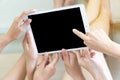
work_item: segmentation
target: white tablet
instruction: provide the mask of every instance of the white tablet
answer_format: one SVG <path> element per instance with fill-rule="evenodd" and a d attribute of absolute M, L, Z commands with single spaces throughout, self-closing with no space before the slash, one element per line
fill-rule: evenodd
<path fill-rule="evenodd" d="M 87 47 L 84 44 L 82 39 L 81 39 L 72 32 L 72 29 L 75 28 L 79 30 L 84 33 L 88 32 L 89 30 L 89 25 L 87 20 L 85 8 L 83 4 L 78 4 L 76 5 L 63 7 L 45 11 L 36 12 L 28 15 L 28 18 L 32 19 L 32 21 L 30 25 L 31 35 L 32 38 L 33 36 L 33 41 L 35 44 L 36 50 L 39 54 L 43 54 L 45 52 L 52 53 L 56 53 L 60 52 L 63 48 L 67 50 L 68 51 L 74 50 L 78 50 Z"/>

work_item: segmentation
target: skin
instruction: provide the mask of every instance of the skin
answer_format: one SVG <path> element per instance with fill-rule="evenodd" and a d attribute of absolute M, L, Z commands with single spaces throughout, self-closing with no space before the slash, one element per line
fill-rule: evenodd
<path fill-rule="evenodd" d="M 54 0 L 54 8 L 59 8 L 60 7 L 73 5 L 75 4 L 76 0 Z M 63 76 L 62 80 L 67 80 L 65 79 L 69 80 L 73 80 L 71 76 L 69 75 L 68 74 L 65 70 L 65 72 Z"/>
<path fill-rule="evenodd" d="M 28 79 L 29 80 L 33 80 L 33 76 L 36 65 L 38 54 L 39 53 L 36 53 L 33 45 L 34 45 L 32 41 L 32 37 L 31 39 L 30 34 L 29 30 L 26 34 L 26 35 L 23 42 L 24 51 L 25 55 L 26 65 L 26 73 L 27 71 L 26 75 Z"/>
<path fill-rule="evenodd" d="M 46 54 L 48 53 L 44 53 L 44 55 L 39 55 L 38 57 L 38 53 L 35 52 L 34 48 L 33 44 L 34 45 L 32 41 L 32 37 L 30 37 L 30 32 L 28 31 L 26 35 L 23 43 L 24 49 L 24 51 L 26 56 L 25 60 L 26 58 L 26 64 L 27 76 L 28 80 L 48 80 L 55 74 L 56 70 L 56 65 L 59 59 L 59 55 L 57 54 L 51 55 L 53 56 Z"/>
<path fill-rule="evenodd" d="M 109 0 L 88 0 L 88 2 L 86 8 L 87 15 L 90 26 L 90 31 L 99 30 L 99 29 L 103 29 L 108 36 L 109 32 L 111 18 L 111 12 L 109 2 Z M 65 6 L 65 0 L 54 0 L 55 6 L 56 7 L 60 7 Z M 65 75 L 63 79 L 67 80 L 65 79 L 71 79 L 72 80 L 68 74 L 67 76 L 65 72 Z M 68 5 L 69 7 L 70 2 Z M 75 2 L 75 0 L 74 0 L 74 4 Z M 66 75 L 67 77 L 68 78 L 65 77 Z M 74 30 L 73 31 L 74 33 Z"/>
<path fill-rule="evenodd" d="M 94 56 L 96 53 L 96 52 L 90 49 L 86 49 L 78 51 L 73 51 L 69 52 L 64 49 L 62 51 L 62 58 L 64 62 L 65 67 L 67 72 L 73 79 L 74 80 L 85 80 L 84 76 L 83 75 L 79 66 L 81 66 L 87 70 L 87 71 L 91 73 L 91 74 L 95 80 L 107 80 L 106 76 L 105 76 L 103 71 L 101 70 L 104 68 L 101 68 L 101 65 L 97 64 L 94 58 Z"/>
<path fill-rule="evenodd" d="M 89 14 L 88 16 L 90 23 L 90 26 L 91 30 L 101 29 L 101 28 L 108 34 L 109 34 L 110 16 L 109 11 L 110 13 L 109 9 L 109 5 L 107 1 L 109 0 L 102 0 L 101 5 L 102 8 L 95 8 L 100 10 L 99 12 L 95 12 L 100 14 L 96 14 L 96 17 L 90 18 L 89 17 L 92 17 L 90 16 L 89 15 L 92 15 L 88 12 L 91 11 L 92 13 L 92 11 L 96 11 L 95 10 L 91 8 L 91 9 L 92 10 L 88 9 L 87 14 Z M 24 17 L 19 17 L 19 19 L 18 17 L 16 21 L 15 19 L 15 24 L 12 24 L 12 26 L 17 26 L 17 28 L 15 27 L 10 28 L 10 29 L 5 35 L 1 36 L 0 37 L 1 38 L 0 43 L 1 44 L 0 47 L 0 51 L 8 44 L 13 41 L 17 39 L 20 35 L 21 33 L 24 29 L 25 26 L 27 25 L 32 21 L 30 20 L 24 22 L 22 21 L 24 20 L 20 19 Z M 64 1 L 64 2 L 63 4 L 62 0 L 61 1 L 62 5 L 58 5 L 58 7 L 66 6 L 74 4 L 73 0 L 69 0 L 68 2 L 68 0 Z M 21 59 L 20 60 L 20 61 L 23 65 L 24 61 L 24 59 L 25 58 Z M 97 26 L 99 25 L 101 25 L 99 24 L 104 25 L 99 27 Z M 17 70 L 19 69 L 19 65 L 17 68 L 18 68 Z M 23 71 L 25 69 L 24 67 Z M 15 71 L 13 70 L 12 70 L 13 72 Z M 16 69 L 15 72 L 17 72 Z M 30 74 L 32 72 L 31 70 Z M 93 0 L 88 0 L 91 1 Z M 107 6 L 105 5 L 108 4 Z M 14 34 L 15 36 L 12 35 Z M 17 80 L 19 79 L 14 79 Z M 56 4 L 58 4 L 57 2 Z M 89 6 L 88 8 L 90 8 Z M 22 26 L 24 26 L 23 28 Z M 21 60 L 23 60 L 22 62 Z M 23 68 L 22 66 L 21 68 Z M 57 8 L 57 5 L 56 6 Z M 18 27 L 19 26 L 21 27 Z M 21 72 L 20 73 L 21 75 Z"/>
<path fill-rule="evenodd" d="M 85 80 L 85 79 L 82 73 L 81 68 L 78 63 L 77 57 L 74 53 L 70 52 L 68 52 L 64 49 L 63 48 L 61 55 L 62 53 L 62 58 L 64 62 L 65 68 L 67 72 L 73 79 L 74 80 Z"/>
<path fill-rule="evenodd" d="M 1 38 L 0 41 L 0 51 L 8 44 L 13 41 L 19 38 L 26 26 L 30 24 L 31 20 L 29 19 L 25 20 L 27 21 L 22 22 L 25 16 L 31 13 L 35 12 L 35 10 L 27 10 L 29 11 L 24 11 L 19 17 L 15 18 L 15 19 L 12 24 L 10 28 L 6 34 L 0 37 Z M 17 62 L 9 72 L 4 76 L 2 80 L 9 80 L 7 79 L 16 80 L 24 80 L 25 79 L 26 71 L 25 65 L 26 63 L 25 57 L 25 53 L 23 53 Z"/>
<path fill-rule="evenodd" d="M 73 29 L 73 32 L 77 35 L 82 39 L 83 39 L 85 44 L 90 48 L 104 53 L 110 56 L 112 56 L 118 58 L 120 57 L 120 48 L 119 50 L 120 46 L 120 45 L 112 41 L 106 33 L 101 29 L 102 30 L 97 30 L 93 32 L 94 31 L 89 32 L 85 34 L 82 34 L 84 33 L 77 31 L 79 30 Z"/>
<path fill-rule="evenodd" d="M 95 62 L 93 58 L 91 58 L 91 54 L 93 54 L 93 52 L 89 51 L 91 50 L 85 49 L 83 50 L 78 51 L 80 52 L 77 51 L 73 51 L 73 52 L 77 57 L 79 65 L 83 67 L 88 71 L 89 71 L 95 80 L 107 80 L 106 76 L 104 74 L 100 65 Z M 94 51 L 94 53 L 95 53 L 95 52 Z"/>
<path fill-rule="evenodd" d="M 26 73 L 25 69 L 26 71 L 25 66 L 26 62 L 25 64 L 26 60 L 25 62 L 25 57 L 24 53 L 23 53 L 17 62 L 13 67 L 14 68 L 11 68 L 9 72 L 1 79 L 4 80 L 10 80 L 8 79 L 15 80 L 24 80 L 25 78 Z"/>
<path fill-rule="evenodd" d="M 54 54 L 54 57 L 53 58 L 46 53 L 45 55 L 41 56 L 39 56 L 40 59 L 38 63 L 35 71 L 34 74 L 33 80 L 48 80 L 55 74 L 56 70 L 56 65 L 59 59 L 59 58 L 58 54 Z"/>
<path fill-rule="evenodd" d="M 29 11 L 24 11 L 21 15 L 15 18 L 10 28 L 7 33 L 3 34 L 5 35 L 0 36 L 0 53 L 2 51 L 4 47 L 5 47 L 11 42 L 19 38 L 23 31 L 26 27 L 27 26 L 31 23 L 31 19 L 26 19 L 28 20 L 23 21 L 25 16 L 31 13 L 35 12 L 35 10 L 27 10 Z"/>

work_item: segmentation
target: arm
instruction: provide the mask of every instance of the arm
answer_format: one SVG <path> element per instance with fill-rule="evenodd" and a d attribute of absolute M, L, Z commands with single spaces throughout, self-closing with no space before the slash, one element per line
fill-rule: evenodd
<path fill-rule="evenodd" d="M 86 33 L 86 35 L 81 32 L 77 31 L 79 30 L 73 29 L 73 32 L 77 35 L 82 39 L 84 40 L 84 42 L 88 47 L 97 51 L 99 51 L 111 56 L 118 57 L 119 59 L 120 55 L 120 45 L 112 41 L 108 36 L 103 30 L 94 30 L 96 31 Z"/>
<path fill-rule="evenodd" d="M 107 53 L 105 54 L 110 53 L 107 55 L 111 54 L 110 55 L 117 58 L 120 58 L 120 44 L 117 43 L 113 41 L 112 40 L 109 44 L 109 46 L 105 48 L 104 53 Z"/>
<path fill-rule="evenodd" d="M 52 57 L 45 53 L 45 55 L 39 55 L 38 57 L 38 53 L 35 52 L 35 50 L 34 45 L 32 41 L 32 37 L 30 37 L 30 32 L 28 31 L 24 39 L 23 44 L 25 56 L 26 62 L 26 66 L 27 76 L 28 80 L 49 80 L 54 74 L 56 69 L 55 68 L 55 67 L 57 63 L 59 58 L 58 54 L 54 54 L 54 56 Z"/>
<path fill-rule="evenodd" d="M 5 46 L 11 42 L 11 38 L 10 40 L 9 38 L 6 34 L 1 36 L 0 37 L 0 53 L 2 51 Z"/>
<path fill-rule="evenodd" d="M 2 36 L 0 36 L 0 52 L 1 52 L 3 48 L 11 42 L 19 38 L 19 37 L 22 33 L 23 31 L 26 27 L 27 26 L 30 24 L 31 20 L 29 19 L 28 19 L 25 21 L 23 21 L 25 16 L 31 13 L 35 12 L 35 10 L 28 10 L 30 11 L 25 11 L 18 17 L 16 17 L 11 26 L 7 33 Z"/>
<path fill-rule="evenodd" d="M 21 34 L 23 30 L 26 26 L 30 24 L 31 20 L 30 19 L 26 20 L 22 25 L 21 22 L 23 21 L 24 17 L 30 13 L 34 12 L 34 10 L 28 10 L 30 11 L 25 11 L 20 15 L 21 16 L 17 18 L 13 23 L 11 27 L 7 33 L 6 33 L 4 37 L 6 37 L 1 39 L 3 39 L 7 38 L 8 42 L 7 42 L 3 40 L 3 44 L 5 44 L 1 46 L 1 49 L 5 47 L 5 45 L 6 45 L 10 42 L 18 38 Z M 25 69 L 26 65 L 25 67 L 26 63 L 25 58 L 25 54 L 22 54 L 22 55 L 13 68 L 7 73 L 3 79 L 4 80 L 9 80 L 7 79 L 16 80 L 24 80 L 26 75 L 26 67 Z"/>
<path fill-rule="evenodd" d="M 27 31 L 27 32 L 23 41 L 24 52 L 25 54 L 26 64 L 26 68 L 25 66 L 26 70 L 26 78 L 28 78 L 28 80 L 33 80 L 33 76 L 36 65 L 38 54 L 35 50 L 34 43 L 33 45 L 32 37 L 30 35 L 30 31 Z"/>
<path fill-rule="evenodd" d="M 90 73 L 93 77 L 95 80 L 108 80 L 105 74 L 101 65 L 99 65 L 99 62 L 98 64 L 96 60 L 95 62 L 96 58 L 95 60 L 93 54 L 97 54 L 96 53 L 90 50 L 86 49 L 82 50 L 78 51 L 80 52 L 74 51 L 75 55 L 76 54 L 78 61 L 79 65 L 86 69 L 89 73 L 90 71 Z"/>
<path fill-rule="evenodd" d="M 11 70 L 4 76 L 2 80 L 10 80 L 8 79 L 13 80 L 24 80 L 25 78 L 26 72 L 25 63 L 26 65 L 25 60 L 25 55 L 23 53 L 17 62 Z"/>
<path fill-rule="evenodd" d="M 49 56 L 46 52 L 43 56 L 39 56 L 38 59 L 38 60 L 35 71 L 33 76 L 33 80 L 50 80 L 51 77 L 55 74 L 56 70 L 56 65 L 59 59 L 58 53 L 53 55 L 55 56 L 53 57 Z"/>

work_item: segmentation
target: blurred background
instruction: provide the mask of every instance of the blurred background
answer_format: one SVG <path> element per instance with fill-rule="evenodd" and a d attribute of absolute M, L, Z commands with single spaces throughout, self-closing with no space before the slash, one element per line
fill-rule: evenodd
<path fill-rule="evenodd" d="M 15 17 L 19 16 L 24 10 L 35 9 L 39 10 L 40 11 L 49 9 L 53 8 L 53 1 L 51 0 L 9 0 L 11 1 L 7 0 L 0 0 L 0 33 L 1 35 L 8 31 L 8 30 L 10 27 L 10 26 L 12 23 Z M 23 40 L 24 34 L 23 32 L 23 36 L 22 36 L 17 40 L 9 44 L 2 52 L 3 53 L 18 53 L 22 51 L 22 46 L 21 41 Z"/>
<path fill-rule="evenodd" d="M 53 0 L 0 0 L 0 35 L 2 35 L 7 32 L 15 17 L 20 15 L 24 10 L 35 9 L 39 10 L 40 11 L 51 9 L 53 8 Z M 112 13 L 112 23 L 111 27 L 110 34 L 111 39 L 115 41 L 116 42 L 120 43 L 120 13 L 119 8 L 120 10 L 120 0 L 110 0 L 110 2 Z M 5 49 L 1 52 L 8 55 L 5 55 L 0 56 L 0 63 L 3 63 L 2 59 L 3 60 L 5 60 L 9 62 L 9 63 L 13 63 L 14 64 L 19 57 L 19 54 L 20 52 L 21 54 L 23 50 L 22 45 L 22 41 L 24 37 L 24 32 L 21 37 L 18 40 L 14 41 L 5 47 Z M 119 80 L 120 78 L 119 73 L 120 75 L 120 72 L 118 72 L 120 69 L 120 60 L 118 59 L 112 58 L 109 56 L 105 56 L 105 58 L 107 62 L 111 72 L 114 79 L 115 80 Z M 3 66 L 0 64 L 1 66 L 0 67 L 1 71 L 0 69 L 0 74 L 4 74 L 6 73 L 5 70 L 7 71 L 8 70 L 13 66 L 6 63 L 6 66 Z M 82 3 L 86 4 L 87 0 L 77 0 L 77 4 Z M 59 68 L 59 71 L 65 71 L 61 68 Z M 11 55 L 9 54 L 15 54 L 13 53 L 18 54 L 18 55 Z M 10 58 L 12 60 L 6 59 L 6 58 Z M 59 63 L 62 64 L 62 62 Z M 10 55 L 11 56 L 7 56 L 9 55 Z M 56 79 L 58 79 L 57 77 Z M 9 69 L 6 69 L 7 68 Z"/>
<path fill-rule="evenodd" d="M 7 0 L 0 0 L 0 35 L 1 35 L 7 32 L 15 17 L 20 15 L 24 10 L 35 9 L 39 10 L 40 11 L 51 9 L 53 8 L 53 0 L 9 0 L 11 1 Z M 110 0 L 111 4 L 112 16 L 113 14 L 112 18 L 112 22 L 115 23 L 115 26 L 120 25 L 117 23 L 120 23 L 120 13 L 119 9 L 120 7 L 119 3 L 120 5 L 120 0 L 111 0 L 111 2 Z M 2 52 L 5 53 L 14 53 L 18 52 L 17 53 L 22 51 L 22 46 L 21 42 L 24 36 L 22 36 L 23 37 L 19 37 L 21 38 L 9 44 Z M 119 33 L 117 32 L 112 31 L 116 34 L 115 35 L 115 36 L 111 38 L 115 38 L 113 39 L 118 42 L 120 41 L 118 35 L 116 33 Z M 77 0 L 78 3 L 86 3 L 87 0 Z M 24 33 L 22 34 L 24 35 Z"/>

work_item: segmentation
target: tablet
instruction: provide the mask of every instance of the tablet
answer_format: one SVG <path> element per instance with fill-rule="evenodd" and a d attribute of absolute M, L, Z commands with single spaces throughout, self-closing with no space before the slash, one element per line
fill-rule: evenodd
<path fill-rule="evenodd" d="M 44 52 L 53 53 L 60 53 L 63 48 L 67 50 L 68 51 L 74 50 L 78 50 L 87 47 L 84 44 L 82 39 L 81 39 L 72 32 L 72 29 L 75 28 L 84 33 L 88 32 L 89 30 L 89 26 L 86 15 L 85 8 L 83 4 L 76 4 L 78 5 L 68 6 L 59 8 L 51 9 L 53 10 L 42 11 L 36 12 L 28 15 L 28 18 L 32 19 L 32 21 L 29 26 L 30 26 L 31 33 L 36 47 L 36 51 L 41 54 L 44 54 Z"/>

